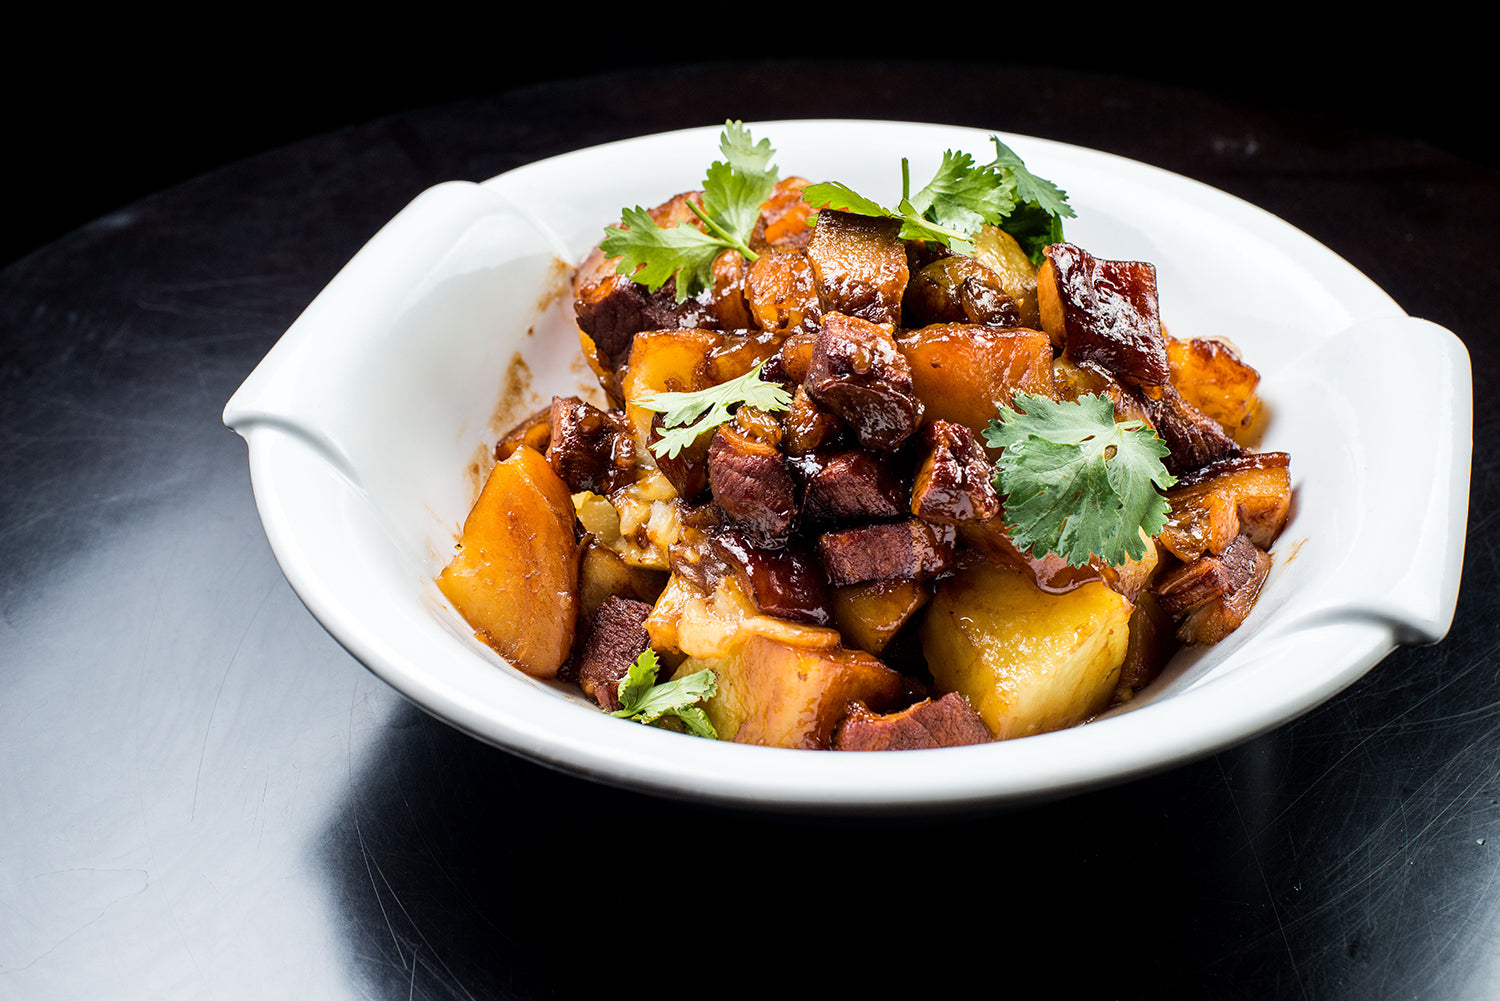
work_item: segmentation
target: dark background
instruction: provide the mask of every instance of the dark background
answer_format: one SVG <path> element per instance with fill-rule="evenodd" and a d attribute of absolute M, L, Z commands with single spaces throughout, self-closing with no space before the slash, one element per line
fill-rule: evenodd
<path fill-rule="evenodd" d="M 737 21 L 664 14 L 648 21 L 615 14 L 570 17 L 566 32 L 543 33 L 537 25 L 516 30 L 534 14 L 459 19 L 445 13 L 440 24 L 385 24 L 376 30 L 310 33 L 307 25 L 258 13 L 256 22 L 207 30 L 195 24 L 88 23 L 15 33 L 15 54 L 4 65 L 12 151 L 2 159 L 12 195 L 0 251 L 0 266 L 146 195 L 268 149 L 403 111 L 483 96 L 552 79 L 610 74 L 637 66 L 802 59 L 918 61 L 930 66 L 935 110 L 948 88 L 962 88 L 966 61 L 1071 69 L 1204 90 L 1256 108 L 1291 109 L 1313 129 L 1352 128 L 1414 138 L 1492 166 L 1497 162 L 1492 123 L 1499 94 L 1477 27 L 1460 19 L 1341 17 L 1302 7 L 1280 19 L 1252 18 L 1203 6 L 1174 12 L 1157 4 L 1109 24 L 1092 19 L 1079 8 L 1039 8 L 978 22 L 973 8 L 927 13 L 940 20 L 917 22 L 908 8 L 873 24 L 869 15 L 845 26 L 832 13 L 736 12 Z M 724 95 L 725 117 L 734 117 L 735 94 Z"/>

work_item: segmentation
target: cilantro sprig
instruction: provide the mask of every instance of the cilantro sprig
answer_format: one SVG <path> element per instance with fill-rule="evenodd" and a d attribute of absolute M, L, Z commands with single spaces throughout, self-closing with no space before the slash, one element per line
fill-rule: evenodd
<path fill-rule="evenodd" d="M 679 720 L 688 733 L 710 739 L 718 739 L 715 729 L 698 703 L 715 695 L 717 691 L 717 677 L 713 670 L 705 669 L 678 679 L 658 684 L 659 659 L 653 650 L 647 649 L 632 664 L 618 686 L 617 697 L 621 707 L 609 714 L 651 725 L 669 719 Z"/>
<path fill-rule="evenodd" d="M 1170 450 L 1142 420 L 1116 422 L 1113 402 L 1104 395 L 1087 395 L 1070 404 L 1023 392 L 1015 397 L 1018 410 L 1002 404 L 999 419 L 990 421 L 984 436 L 990 446 L 1002 449 L 994 482 L 1004 499 L 1004 519 L 1013 541 L 1024 551 L 1055 553 L 1073 566 L 1085 566 L 1094 555 L 1115 566 L 1144 556 L 1146 538 L 1162 531 L 1170 506 L 1161 492 L 1177 481 L 1160 462 Z"/>
<path fill-rule="evenodd" d="M 759 256 L 747 245 L 763 203 L 772 194 L 778 179 L 778 169 L 770 162 L 775 153 L 768 140 L 755 141 L 741 122 L 727 120 L 719 142 L 725 160 L 713 162 L 707 169 L 702 188 L 701 204 L 689 200 L 688 206 L 703 224 L 704 230 L 691 225 L 659 226 L 641 206 L 624 209 L 620 227 L 608 227 L 600 248 L 609 257 L 620 257 L 616 270 L 654 291 L 675 277 L 675 295 L 679 302 L 713 285 L 712 264 L 725 249 L 736 250 L 751 262 Z"/>
<path fill-rule="evenodd" d="M 973 238 L 984 224 L 997 226 L 1014 236 L 1033 261 L 1039 263 L 1045 246 L 1062 240 L 1062 218 L 1075 216 L 1064 191 L 1051 182 L 1032 174 L 1018 155 L 993 135 L 996 154 L 991 162 L 979 165 L 971 154 L 946 150 L 933 179 L 915 194 L 911 193 L 909 160 L 902 159 L 902 196 L 895 208 L 886 208 L 838 181 L 808 185 L 802 198 L 815 209 L 825 207 L 867 216 L 899 219 L 901 239 L 936 241 L 963 255 L 974 254 Z"/>
<path fill-rule="evenodd" d="M 791 396 L 782 386 L 759 378 L 762 365 L 758 364 L 743 376 L 694 392 L 653 392 L 631 401 L 642 408 L 664 414 L 659 439 L 651 445 L 651 451 L 659 457 L 674 457 L 691 445 L 705 432 L 729 420 L 737 406 L 748 405 L 770 412 L 787 410 L 791 403 Z"/>

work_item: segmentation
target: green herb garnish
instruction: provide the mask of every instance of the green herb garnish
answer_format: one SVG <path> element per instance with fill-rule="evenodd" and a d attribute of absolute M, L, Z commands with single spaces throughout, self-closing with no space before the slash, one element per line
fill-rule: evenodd
<path fill-rule="evenodd" d="M 995 225 L 1014 236 L 1034 263 L 1039 263 L 1045 246 L 1062 240 L 1061 218 L 1074 216 L 1064 191 L 1027 170 L 1022 160 L 996 137 L 991 137 L 996 147 L 996 159 L 980 166 L 969 153 L 946 151 L 934 178 L 914 195 L 910 194 L 909 161 L 902 159 L 902 197 L 895 209 L 885 208 L 839 182 L 812 184 L 801 195 L 814 209 L 827 207 L 862 215 L 901 220 L 901 239 L 935 241 L 963 255 L 973 255 L 973 238 L 982 225 Z"/>
<path fill-rule="evenodd" d="M 1019 410 L 1002 405 L 999 419 L 990 421 L 984 435 L 989 446 L 1004 449 L 997 463 L 995 486 L 1004 498 L 1004 519 L 1012 539 L 1022 551 L 1053 552 L 1073 566 L 1085 566 L 1094 555 L 1115 566 L 1144 556 L 1147 539 L 1161 532 L 1171 506 L 1160 492 L 1177 482 L 1160 461 L 1170 452 L 1164 442 L 1141 420 L 1115 422 L 1113 401 L 1103 395 L 1087 395 L 1070 404 L 1022 392 L 1014 398 Z"/>
<path fill-rule="evenodd" d="M 688 734 L 717 740 L 717 733 L 698 703 L 717 694 L 717 679 L 713 670 L 705 669 L 675 680 L 656 684 L 660 664 L 655 651 L 647 649 L 635 661 L 619 684 L 617 696 L 622 708 L 609 713 L 613 716 L 635 720 L 644 724 L 656 724 L 660 721 L 679 720 Z"/>
<path fill-rule="evenodd" d="M 779 385 L 762 380 L 759 375 L 762 365 L 758 365 L 744 375 L 696 392 L 654 392 L 632 401 L 642 408 L 664 414 L 659 439 L 651 445 L 651 451 L 659 457 L 674 457 L 697 440 L 699 436 L 731 418 L 735 407 L 744 404 L 769 412 L 787 410 L 791 403 L 791 395 Z"/>
<path fill-rule="evenodd" d="M 689 207 L 704 224 L 705 230 L 687 224 L 664 228 L 658 225 L 643 207 L 623 210 L 622 228 L 608 227 L 601 248 L 608 257 L 620 257 L 616 270 L 654 291 L 675 276 L 675 295 L 679 302 L 713 285 L 713 261 L 726 249 L 736 250 L 751 262 L 759 256 L 747 244 L 759 216 L 760 207 L 772 193 L 778 180 L 777 169 L 770 161 L 775 152 L 767 140 L 755 141 L 739 121 L 727 121 L 719 142 L 725 160 L 712 163 L 705 174 L 700 205 L 690 200 Z"/>

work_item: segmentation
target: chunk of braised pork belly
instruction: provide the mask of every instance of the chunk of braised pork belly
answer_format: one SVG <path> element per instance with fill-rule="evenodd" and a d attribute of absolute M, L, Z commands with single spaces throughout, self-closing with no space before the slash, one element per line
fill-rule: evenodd
<path fill-rule="evenodd" d="M 981 718 L 962 694 L 953 692 L 936 699 L 926 699 L 898 712 L 879 715 L 858 702 L 852 704 L 848 716 L 836 727 L 833 739 L 833 749 L 847 751 L 892 751 L 964 746 L 991 742 L 994 738 Z"/>
<path fill-rule="evenodd" d="M 1169 455 L 1162 460 L 1169 472 L 1179 476 L 1239 454 L 1242 449 L 1223 429 L 1219 423 L 1201 412 L 1184 398 L 1173 385 L 1152 387 L 1143 387 L 1137 395 L 1144 407 L 1156 432 L 1169 448 Z"/>
<path fill-rule="evenodd" d="M 823 309 L 810 259 L 801 251 L 780 251 L 772 249 L 764 252 L 749 266 L 745 281 L 744 296 L 752 322 L 761 329 L 794 332 L 816 330 L 823 314 Z"/>
<path fill-rule="evenodd" d="M 967 426 L 947 421 L 934 420 L 923 429 L 924 454 L 916 475 L 911 495 L 911 513 L 925 520 L 947 522 L 982 521 L 996 516 L 1000 510 L 1000 501 L 993 482 L 995 469 L 986 451 Z"/>
<path fill-rule="evenodd" d="M 949 569 L 955 562 L 957 535 L 953 525 L 929 523 L 918 518 L 908 518 L 899 522 L 877 523 L 826 532 L 817 539 L 817 550 L 829 582 L 836 587 L 868 581 L 899 578 L 924 579 Z"/>
<path fill-rule="evenodd" d="M 868 217 L 824 208 L 820 212 L 805 251 L 814 269 L 819 294 L 825 314 L 834 312 L 893 327 L 900 322 L 902 301 L 909 276 L 906 247 L 899 235 L 901 223 L 892 219 Z"/>
<path fill-rule="evenodd" d="M 841 313 L 828 314 L 814 342 L 804 383 L 808 395 L 820 406 L 841 419 L 864 447 L 885 451 L 895 450 L 916 430 L 924 414 L 923 403 L 914 392 L 909 362 L 898 348 L 890 328 Z"/>
<path fill-rule="evenodd" d="M 583 490 L 605 495 L 632 482 L 636 471 L 636 447 L 630 424 L 620 411 L 603 411 L 574 397 L 554 396 L 549 413 L 550 438 L 546 451 L 547 461 L 574 494 Z"/>
<path fill-rule="evenodd" d="M 1262 452 L 1245 454 L 1215 462 L 1185 475 L 1165 493 L 1172 509 L 1160 538 L 1164 546 L 1181 561 L 1190 561 L 1205 553 L 1220 554 L 1242 534 L 1258 547 L 1268 550 L 1284 527 L 1291 508 L 1290 456 L 1284 452 Z"/>
<path fill-rule="evenodd" d="M 789 538 L 798 508 L 795 483 L 779 448 L 781 429 L 776 421 L 755 408 L 741 406 L 732 421 L 720 426 L 713 435 L 708 452 L 708 479 L 714 502 L 730 519 L 767 544 L 782 544 Z"/>
<path fill-rule="evenodd" d="M 789 621 L 824 626 L 834 621 L 831 598 L 817 559 L 805 546 L 796 544 L 774 549 L 761 546 L 753 536 L 731 530 L 710 533 L 701 547 L 700 571 L 703 591 L 712 591 L 721 577 L 727 573 L 735 576 L 760 613 Z"/>
<path fill-rule="evenodd" d="M 1080 363 L 1095 362 L 1130 385 L 1162 385 L 1170 380 L 1170 367 L 1159 315 L 1155 266 L 1145 262 L 1101 260 L 1074 245 L 1064 243 L 1048 246 L 1038 277 L 1038 298 L 1043 327 L 1068 358 Z"/>
<path fill-rule="evenodd" d="M 1190 644 L 1210 644 L 1218 642 L 1238 628 L 1255 603 L 1271 567 L 1271 557 L 1242 534 L 1220 555 L 1206 555 L 1166 573 L 1153 588 L 1164 612 L 1177 623 L 1177 639 Z"/>
<path fill-rule="evenodd" d="M 617 596 L 609 596 L 601 604 L 592 617 L 591 629 L 583 645 L 575 671 L 579 687 L 608 712 L 620 708 L 617 696 L 619 684 L 635 661 L 649 646 L 649 637 L 644 625 L 652 610 L 650 603 Z"/>
<path fill-rule="evenodd" d="M 803 483 L 801 511 L 804 522 L 810 525 L 873 521 L 898 517 L 907 513 L 910 488 L 885 457 L 860 449 L 851 449 L 831 454 L 807 455 L 795 464 Z"/>
<path fill-rule="evenodd" d="M 1016 303 L 1006 291 L 998 275 L 971 257 L 951 255 L 925 265 L 911 275 L 903 300 L 903 324 L 910 328 L 942 323 L 967 323 L 1006 327 L 1021 326 L 1021 313 Z"/>

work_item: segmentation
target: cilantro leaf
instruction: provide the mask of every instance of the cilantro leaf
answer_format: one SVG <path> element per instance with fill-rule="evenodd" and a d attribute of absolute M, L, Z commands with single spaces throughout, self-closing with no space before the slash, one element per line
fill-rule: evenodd
<path fill-rule="evenodd" d="M 617 698 L 622 707 L 609 715 L 649 724 L 669 719 L 679 720 L 690 734 L 717 740 L 717 733 L 698 703 L 715 695 L 717 691 L 717 679 L 712 669 L 705 669 L 678 679 L 658 684 L 659 659 L 653 650 L 647 648 L 631 665 L 618 687 Z"/>
<path fill-rule="evenodd" d="M 609 257 L 620 257 L 616 270 L 654 291 L 675 277 L 675 295 L 679 302 L 713 285 L 712 267 L 716 257 L 726 249 L 737 251 L 752 262 L 758 255 L 747 246 L 763 202 L 772 194 L 779 178 L 777 168 L 770 161 L 775 152 L 766 139 L 755 142 L 740 122 L 727 120 L 719 142 L 725 160 L 713 162 L 706 171 L 699 203 L 689 201 L 689 207 L 703 224 L 703 229 L 686 224 L 663 228 L 640 206 L 622 211 L 621 225 L 608 227 L 600 248 Z"/>
<path fill-rule="evenodd" d="M 664 228 L 657 224 L 642 207 L 637 206 L 622 213 L 623 228 L 610 229 L 601 246 L 606 255 L 621 257 L 616 272 L 626 274 L 654 291 L 676 275 L 678 300 L 686 298 L 688 290 L 705 288 L 712 283 L 712 266 L 719 253 L 725 248 L 721 240 L 690 225 L 678 225 Z"/>
<path fill-rule="evenodd" d="M 758 364 L 743 376 L 694 392 L 652 392 L 630 402 L 642 408 L 664 414 L 659 438 L 650 448 L 659 457 L 673 457 L 694 443 L 700 435 L 730 419 L 735 407 L 745 404 L 767 411 L 780 411 L 790 408 L 791 395 L 780 385 L 762 380 L 759 375 L 762 365 Z"/>
<path fill-rule="evenodd" d="M 1094 556 L 1116 565 L 1144 556 L 1147 536 L 1154 536 L 1163 529 L 1170 506 L 1160 491 L 1177 482 L 1160 461 L 1169 453 L 1166 444 L 1140 420 L 1115 422 L 1113 402 L 1106 396 L 1089 394 L 1070 404 L 1022 392 L 1014 399 L 1020 410 L 1001 405 L 999 419 L 990 422 L 984 433 L 989 445 L 1003 450 L 997 464 L 995 487 L 1004 497 L 1004 516 L 1008 531 L 1019 549 L 1055 553 L 1073 566 L 1084 566 Z"/>
<path fill-rule="evenodd" d="M 1066 193 L 1050 181 L 1036 176 L 1026 168 L 1022 159 L 993 134 L 991 138 L 996 148 L 996 157 L 988 166 L 1006 180 L 1015 192 L 1016 205 L 1000 226 L 1014 237 L 1035 264 L 1040 264 L 1045 247 L 1063 240 L 1062 218 L 1074 218 L 1076 214 L 1068 203 Z"/>
<path fill-rule="evenodd" d="M 934 177 L 914 195 L 910 194 L 909 161 L 902 159 L 903 197 L 895 209 L 887 208 L 836 181 L 811 185 L 803 191 L 803 199 L 815 209 L 828 207 L 861 215 L 898 219 L 902 222 L 901 239 L 938 242 L 963 255 L 973 255 L 973 237 L 983 225 L 997 225 L 1016 237 L 1033 261 L 1039 261 L 1042 247 L 1062 240 L 1061 217 L 1074 215 L 1062 190 L 1026 170 L 1022 159 L 992 135 L 998 153 L 991 163 L 978 165 L 970 154 L 946 150 Z"/>
<path fill-rule="evenodd" d="M 968 233 L 976 232 L 982 224 L 997 225 L 1015 208 L 1016 202 L 1013 185 L 996 182 L 988 168 L 977 167 L 968 153 L 946 151 L 935 177 L 910 200 L 925 217 L 946 227 Z"/>

